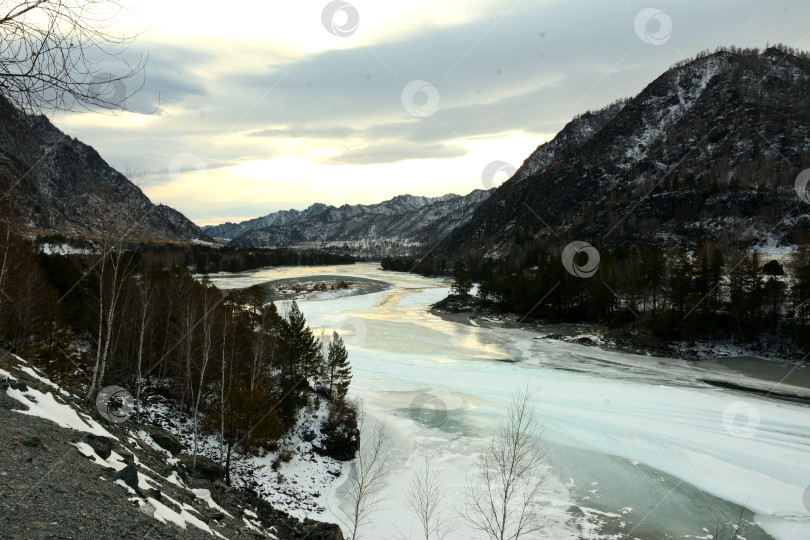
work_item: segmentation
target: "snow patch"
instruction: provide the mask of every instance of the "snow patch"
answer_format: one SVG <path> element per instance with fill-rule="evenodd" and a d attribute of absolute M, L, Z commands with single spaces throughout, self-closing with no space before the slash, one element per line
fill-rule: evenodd
<path fill-rule="evenodd" d="M 8 388 L 5 393 L 29 408 L 25 411 L 13 410 L 18 413 L 43 418 L 51 421 L 62 427 L 84 432 L 117 440 L 117 438 L 89 417 L 81 416 L 69 405 L 57 402 L 51 392 L 43 393 L 35 389 L 31 388 L 24 392 L 13 388 Z"/>

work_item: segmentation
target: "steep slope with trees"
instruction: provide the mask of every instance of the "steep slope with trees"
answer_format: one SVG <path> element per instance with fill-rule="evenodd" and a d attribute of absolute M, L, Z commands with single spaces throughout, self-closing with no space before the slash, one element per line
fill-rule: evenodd
<path fill-rule="evenodd" d="M 4 102 L 0 107 L 0 187 L 4 209 L 16 216 L 20 226 L 42 233 L 56 233 L 76 237 L 99 237 L 115 222 L 127 224 L 127 238 L 141 240 L 163 240 L 184 242 L 197 240 L 212 241 L 201 229 L 176 210 L 164 205 L 154 205 L 144 193 L 126 177 L 108 165 L 93 148 L 61 132 L 46 117 L 25 115 Z"/>
<path fill-rule="evenodd" d="M 513 248 L 532 244 L 538 238 L 550 238 L 563 247 L 567 240 L 585 240 L 600 248 L 650 238 L 670 246 L 681 246 L 705 236 L 727 246 L 795 243 L 799 231 L 810 226 L 806 205 L 795 196 L 794 180 L 799 172 L 810 165 L 810 103 L 804 90 L 810 78 L 810 56 L 783 48 L 772 47 L 764 51 L 731 49 L 703 55 L 671 68 L 633 98 L 575 119 L 553 140 L 541 146 L 511 179 L 501 185 L 470 219 L 443 243 L 439 253 L 454 258 L 508 255 Z"/>
<path fill-rule="evenodd" d="M 385 269 L 456 275 L 453 301 L 439 305 L 459 309 L 475 305 L 482 309 L 514 312 L 521 320 L 584 321 L 603 322 L 615 330 L 616 343 L 653 348 L 664 355 L 670 342 L 732 341 L 757 352 L 803 357 L 809 347 L 810 207 L 801 180 L 810 171 L 810 103 L 804 89 L 810 80 L 810 55 L 780 46 L 764 50 L 722 50 L 679 63 L 647 86 L 638 96 L 575 119 L 552 141 L 539 147 L 512 178 L 499 187 L 471 218 L 428 255 L 411 260 L 383 259 Z M 468 299 L 469 279 L 479 282 L 477 302 Z"/>

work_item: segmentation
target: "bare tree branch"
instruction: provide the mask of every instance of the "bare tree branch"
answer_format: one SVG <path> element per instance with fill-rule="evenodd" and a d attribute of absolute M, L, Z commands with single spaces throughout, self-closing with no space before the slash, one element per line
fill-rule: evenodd
<path fill-rule="evenodd" d="M 417 515 L 425 540 L 437 539 L 441 540 L 449 534 L 454 524 L 449 517 L 440 513 L 440 509 L 447 493 L 443 486 L 440 475 L 433 464 L 431 456 L 425 454 L 423 467 L 414 473 L 407 492 L 407 504 L 410 510 Z"/>
<path fill-rule="evenodd" d="M 0 35 L 0 93 L 13 105 L 27 113 L 38 113 L 49 110 L 126 110 L 126 100 L 143 87 L 143 74 L 146 58 L 139 54 L 127 59 L 128 47 L 138 35 L 123 35 L 113 29 L 113 22 L 124 7 L 116 0 L 26 0 L 17 2 L 0 2 Z M 108 73 L 104 68 L 113 63 L 118 74 Z"/>

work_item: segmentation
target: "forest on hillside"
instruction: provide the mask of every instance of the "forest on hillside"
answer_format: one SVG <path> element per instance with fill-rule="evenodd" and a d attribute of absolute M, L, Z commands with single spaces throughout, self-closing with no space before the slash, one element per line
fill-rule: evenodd
<path fill-rule="evenodd" d="M 428 257 L 418 261 L 406 259 L 384 259 L 381 266 L 386 270 L 413 271 L 428 275 L 454 275 L 454 294 L 467 295 L 474 281 L 478 283 L 477 295 L 482 307 L 515 314 L 525 319 L 553 322 L 587 322 L 602 323 L 613 329 L 626 329 L 638 335 L 648 335 L 661 342 L 704 340 L 744 344 L 761 351 L 800 357 L 810 348 L 810 245 L 805 241 L 785 260 L 766 260 L 756 251 L 724 252 L 712 240 L 702 239 L 689 249 L 666 251 L 654 242 L 642 247 L 629 244 L 599 253 L 598 268 L 590 277 L 579 277 L 566 269 L 561 250 L 549 245 L 517 249 L 511 257 L 504 259 L 472 259 L 451 263 L 446 260 Z M 578 253 L 571 268 L 584 268 L 589 261 L 586 253 Z"/>
<path fill-rule="evenodd" d="M 346 398 L 351 375 L 346 348 L 337 332 L 328 337 L 315 335 L 295 302 L 286 313 L 280 313 L 260 286 L 223 293 L 204 276 L 195 280 L 187 264 L 201 271 L 211 268 L 212 254 L 220 262 L 244 255 L 244 250 L 223 250 L 194 246 L 139 246 L 116 242 L 98 253 L 64 255 L 35 252 L 33 242 L 16 235 L 12 220 L 0 221 L 0 345 L 26 358 L 59 382 L 92 403 L 102 388 L 118 384 L 134 395 L 137 416 L 144 392 L 156 389 L 191 419 L 194 442 L 208 435 L 220 442 L 220 455 L 227 474 L 233 452 L 245 454 L 269 450 L 295 426 L 303 409 L 327 402 L 329 409 L 321 428 L 323 454 L 348 460 L 359 443 L 356 405 Z M 335 256 L 292 255 L 265 250 L 248 253 L 249 261 L 276 261 L 290 264 L 337 263 Z"/>

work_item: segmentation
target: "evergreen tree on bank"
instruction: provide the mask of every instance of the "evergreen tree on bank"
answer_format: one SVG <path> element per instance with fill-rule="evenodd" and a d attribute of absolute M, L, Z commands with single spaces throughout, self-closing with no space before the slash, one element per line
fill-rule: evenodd
<path fill-rule="evenodd" d="M 348 392 L 352 376 L 347 353 L 343 340 L 335 330 L 328 345 L 328 350 L 326 366 L 326 373 L 327 391 L 328 395 L 333 401 L 340 402 L 344 401 Z"/>

